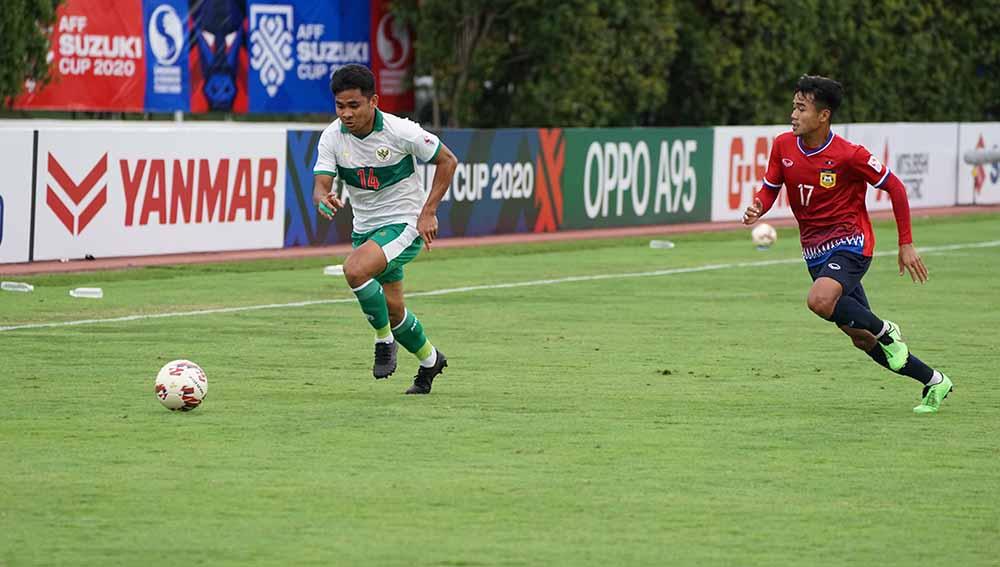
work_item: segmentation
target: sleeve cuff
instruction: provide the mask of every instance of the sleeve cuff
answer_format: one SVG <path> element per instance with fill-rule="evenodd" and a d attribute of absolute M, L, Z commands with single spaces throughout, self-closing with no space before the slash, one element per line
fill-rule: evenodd
<path fill-rule="evenodd" d="M 434 162 L 439 153 L 442 146 L 442 142 L 439 140 L 436 148 L 434 152 L 431 157 L 426 161 L 429 163 Z"/>
<path fill-rule="evenodd" d="M 781 185 L 780 183 L 778 184 L 772 183 L 766 179 L 766 176 L 763 180 L 763 184 L 768 187 L 774 189 L 780 189 Z"/>
<path fill-rule="evenodd" d="M 332 171 L 324 170 L 314 170 L 313 173 L 315 175 L 326 175 L 330 176 L 335 177 L 337 176 L 336 172 Z"/>
<path fill-rule="evenodd" d="M 888 167 L 886 167 L 886 169 L 885 173 L 879 181 L 872 186 L 876 188 L 881 188 L 888 178 L 891 172 L 890 171 Z"/>

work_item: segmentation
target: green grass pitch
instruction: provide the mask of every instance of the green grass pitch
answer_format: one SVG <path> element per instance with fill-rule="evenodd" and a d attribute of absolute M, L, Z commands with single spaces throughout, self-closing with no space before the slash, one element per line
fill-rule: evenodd
<path fill-rule="evenodd" d="M 843 335 L 805 309 L 809 281 L 793 230 L 781 230 L 778 245 L 763 253 L 751 248 L 747 231 L 673 236 L 674 250 L 650 250 L 644 238 L 431 251 L 407 267 L 407 290 L 414 293 L 540 280 L 552 283 L 411 296 L 409 304 L 451 363 L 428 397 L 403 396 L 417 362 L 402 351 L 398 373 L 385 382 L 371 379 L 371 333 L 342 279 L 321 275 L 326 259 L 162 268 L 19 279 L 37 285 L 34 294 L 0 293 L 0 327 L 336 298 L 344 303 L 0 331 L 4 394 L 0 410 L 0 566 L 31 565 L 720 565 L 996 565 L 1000 558 L 1000 436 L 997 333 L 1000 326 L 1000 245 L 926 251 L 931 281 L 922 287 L 896 275 L 894 225 L 877 224 L 880 252 L 864 282 L 876 313 L 900 323 L 914 353 L 951 376 L 957 387 L 937 416 L 914 416 L 920 385 L 876 366 Z M 153 377 L 162 363 L 188 357 L 205 367 L 211 388 L 203 407 L 186 414 L 167 412 L 153 397 Z M 913 232 L 921 248 L 1000 241 L 1000 215 L 916 219 Z M 72 299 L 66 292 L 76 286 L 102 286 L 103 300 Z"/>

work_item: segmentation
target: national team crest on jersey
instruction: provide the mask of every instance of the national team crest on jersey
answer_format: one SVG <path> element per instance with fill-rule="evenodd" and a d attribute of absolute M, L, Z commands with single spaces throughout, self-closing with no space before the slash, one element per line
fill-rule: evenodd
<path fill-rule="evenodd" d="M 377 148 L 375 152 L 376 158 L 381 162 L 386 162 L 390 158 L 391 152 L 389 148 L 384 146 L 380 146 L 382 147 Z"/>
<path fill-rule="evenodd" d="M 820 185 L 825 188 L 833 188 L 836 184 L 836 172 L 829 170 L 824 170 L 820 172 Z"/>

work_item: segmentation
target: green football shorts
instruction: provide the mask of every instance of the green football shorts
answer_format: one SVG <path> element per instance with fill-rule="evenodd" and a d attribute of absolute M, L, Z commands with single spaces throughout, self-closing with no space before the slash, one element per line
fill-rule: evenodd
<path fill-rule="evenodd" d="M 376 242 L 382 249 L 387 260 L 387 268 L 374 279 L 381 283 L 390 283 L 401 281 L 404 276 L 403 266 L 415 258 L 423 245 L 423 241 L 416 229 L 409 225 L 402 223 L 387 225 L 363 234 L 352 232 L 352 243 L 354 248 L 358 248 L 369 240 Z"/>

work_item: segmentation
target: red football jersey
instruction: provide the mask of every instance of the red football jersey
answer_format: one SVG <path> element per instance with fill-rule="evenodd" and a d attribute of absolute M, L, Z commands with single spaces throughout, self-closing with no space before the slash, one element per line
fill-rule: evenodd
<path fill-rule="evenodd" d="M 809 149 L 803 146 L 799 138 L 789 131 L 775 138 L 764 180 L 765 185 L 777 191 L 783 184 L 786 188 L 789 204 L 799 225 L 803 256 L 809 265 L 821 263 L 835 251 L 845 250 L 868 256 L 872 256 L 875 240 L 865 202 L 868 183 L 878 188 L 889 178 L 889 169 L 862 146 L 853 144 L 832 133 L 821 147 Z"/>

